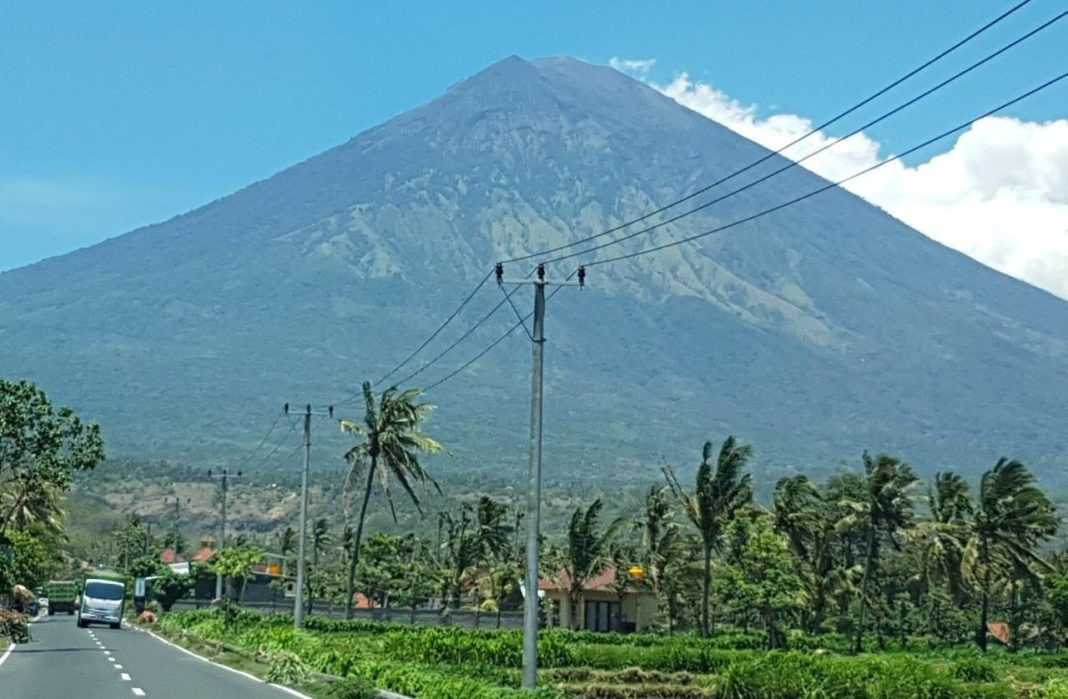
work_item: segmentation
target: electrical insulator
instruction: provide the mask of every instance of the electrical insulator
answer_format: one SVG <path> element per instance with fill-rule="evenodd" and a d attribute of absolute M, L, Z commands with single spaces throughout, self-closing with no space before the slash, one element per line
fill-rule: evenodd
<path fill-rule="evenodd" d="M 545 271 L 544 264 L 538 264 L 537 269 L 537 276 L 540 281 L 544 282 L 545 276 Z"/>
<path fill-rule="evenodd" d="M 586 275 L 586 270 L 584 266 L 580 266 L 578 269 L 578 281 L 580 288 L 584 287 L 585 283 Z"/>
<path fill-rule="evenodd" d="M 501 285 L 503 281 L 503 263 L 496 263 L 495 268 L 496 282 L 497 280 L 498 285 Z"/>

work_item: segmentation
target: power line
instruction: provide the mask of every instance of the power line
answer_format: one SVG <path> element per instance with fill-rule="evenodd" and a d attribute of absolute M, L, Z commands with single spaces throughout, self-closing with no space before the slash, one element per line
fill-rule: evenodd
<path fill-rule="evenodd" d="M 910 78 L 921 72 L 1002 21 L 1028 4 L 1031 0 L 1023 0 L 954 44 L 874 93 L 828 120 L 814 127 L 806 133 L 774 151 L 768 153 L 745 166 L 683 197 L 673 201 L 657 209 L 596 234 L 552 248 L 503 260 L 503 264 L 523 261 L 552 254 L 601 238 L 648 219 L 703 194 L 717 186 L 724 183 L 774 157 L 830 126 L 881 96 Z"/>
<path fill-rule="evenodd" d="M 1027 5 L 1032 0 L 1022 0 L 951 46 L 862 100 L 773 152 L 768 153 L 745 166 L 685 196 L 659 208 L 597 234 L 542 251 L 506 259 L 502 261 L 508 263 L 526 260 L 561 251 L 605 236 L 646 220 L 694 198 L 772 158 L 854 112 L 937 62 Z M 434 340 L 456 317 L 481 289 L 493 273 L 488 272 L 450 315 L 414 350 L 375 383 L 379 385 L 405 366 Z M 356 392 L 337 404 L 342 405 L 353 402 L 359 396 Z M 420 369 L 417 374 L 437 361 L 437 357 Z M 447 349 L 446 353 L 469 335 L 473 330 Z M 497 307 L 489 315 L 496 313 Z"/>
<path fill-rule="evenodd" d="M 506 301 L 510 302 L 510 295 L 516 291 L 514 290 L 508 294 L 477 322 L 467 330 L 464 334 L 445 349 L 417 370 L 396 383 L 398 386 L 406 384 L 421 373 L 435 364 L 446 355 L 470 336 L 476 330 L 486 322 L 503 306 Z"/>
<path fill-rule="evenodd" d="M 391 376 L 405 366 L 409 362 L 432 341 L 437 337 L 440 333 L 460 312 L 473 298 L 494 273 L 490 270 L 481 280 L 452 313 L 413 351 L 374 384 L 377 385 L 382 383 Z M 351 397 L 342 403 L 351 402 Z"/>
<path fill-rule="evenodd" d="M 521 318 L 500 336 L 489 345 L 459 367 L 446 375 L 442 378 L 426 387 L 423 392 L 428 392 L 438 387 L 461 373 L 484 356 L 502 342 L 517 329 L 533 316 L 532 312 Z M 550 293 L 546 299 L 546 304 L 564 287 L 558 286 Z M 569 279 L 575 274 L 574 272 L 567 278 Z"/>
<path fill-rule="evenodd" d="M 620 243 L 650 232 L 710 207 L 749 189 L 797 166 L 900 112 L 983 65 L 1047 28 L 1068 15 L 1066 10 L 994 52 L 977 61 L 946 79 L 894 108 L 871 120 L 840 138 L 832 141 L 799 159 L 793 160 L 761 177 L 711 200 L 670 218 L 626 235 L 586 249 L 570 253 L 542 261 L 547 265 L 588 254 Z"/>
<path fill-rule="evenodd" d="M 617 262 L 660 251 L 672 247 L 688 243 L 762 217 L 820 194 L 907 156 L 925 147 L 967 128 L 979 120 L 990 116 L 1023 100 L 1043 90 L 1068 77 L 1068 72 L 1062 74 L 1032 89 L 1013 99 L 985 112 L 980 115 L 889 158 L 844 178 L 828 184 L 813 191 L 752 215 L 697 234 L 649 248 L 609 258 L 587 262 L 584 266 L 589 267 Z"/>
<path fill-rule="evenodd" d="M 239 469 L 245 466 L 252 458 L 263 446 L 269 438 L 283 417 L 283 413 L 279 413 L 259 442 L 246 456 L 245 458 L 240 461 L 237 468 Z"/>

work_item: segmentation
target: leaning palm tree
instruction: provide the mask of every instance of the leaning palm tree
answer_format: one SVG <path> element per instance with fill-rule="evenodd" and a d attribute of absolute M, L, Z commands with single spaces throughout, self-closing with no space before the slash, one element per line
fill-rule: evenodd
<path fill-rule="evenodd" d="M 393 512 L 393 505 L 390 487 L 392 481 L 398 482 L 422 515 L 421 502 L 415 490 L 416 484 L 429 484 L 437 488 L 437 484 L 419 462 L 419 453 L 438 453 L 443 449 L 440 444 L 420 431 L 421 424 L 434 407 L 428 404 L 415 402 L 421 391 L 415 389 L 400 391 L 394 387 L 385 390 L 377 400 L 368 381 L 362 387 L 365 406 L 364 422 L 341 421 L 341 430 L 359 436 L 361 441 L 346 452 L 345 457 L 350 466 L 344 487 L 349 493 L 354 482 L 362 476 L 366 481 L 360 512 L 352 539 L 347 586 L 346 616 L 351 619 L 353 611 L 353 594 L 361 540 L 369 501 L 376 478 Z"/>
<path fill-rule="evenodd" d="M 869 596 L 869 585 L 880 559 L 881 543 L 884 536 L 895 548 L 899 547 L 895 536 L 911 524 L 913 509 L 910 493 L 917 480 L 909 464 L 887 455 L 880 455 L 873 458 L 865 451 L 863 458 L 865 474 L 863 500 L 848 502 L 848 508 L 853 512 L 845 518 L 846 523 L 855 522 L 864 528 L 866 542 L 862 576 L 859 593 L 859 621 L 856 628 L 852 652 L 858 653 L 862 650 L 865 621 Z"/>
<path fill-rule="evenodd" d="M 984 652 L 987 648 L 990 594 L 995 575 L 1019 575 L 1021 571 L 1035 572 L 1049 566 L 1039 557 L 1038 546 L 1056 533 L 1058 522 L 1054 507 L 1042 490 L 1035 485 L 1035 479 L 1025 465 L 1018 461 L 1001 458 L 992 469 L 982 475 L 978 499 L 969 523 L 969 535 L 964 554 L 966 568 L 979 587 L 981 595 L 981 615 L 975 641 Z"/>
<path fill-rule="evenodd" d="M 677 551 L 680 534 L 678 526 L 672 519 L 671 500 L 671 492 L 667 486 L 651 485 L 646 495 L 644 513 L 638 523 L 642 532 L 642 554 L 645 578 L 654 594 L 659 598 L 663 573 Z"/>
<path fill-rule="evenodd" d="M 569 603 L 572 629 L 579 629 L 580 612 L 577 607 L 579 594 L 584 590 L 588 581 L 604 571 L 611 560 L 611 545 L 625 521 L 621 518 L 614 521 L 601 532 L 599 519 L 603 504 L 599 497 L 585 510 L 581 507 L 576 508 L 569 523 L 566 546 L 562 556 L 564 565 L 563 572 L 567 576 L 566 585 Z"/>
<path fill-rule="evenodd" d="M 740 509 L 752 501 L 751 475 L 741 473 L 752 454 L 751 446 L 737 442 L 734 436 L 729 436 L 723 443 L 714 467 L 711 461 L 714 447 L 710 441 L 703 446 L 702 461 L 697 472 L 695 493 L 690 494 L 683 489 L 670 466 L 664 466 L 664 474 L 675 497 L 681 501 L 688 516 L 700 534 L 704 559 L 704 575 L 702 595 L 702 634 L 707 638 L 711 632 L 710 612 L 711 560 L 713 551 L 719 548 L 726 526 Z"/>
<path fill-rule="evenodd" d="M 927 494 L 929 518 L 918 523 L 909 536 L 909 541 L 916 546 L 920 557 L 920 569 L 917 574 L 921 589 L 925 594 L 930 590 L 932 583 L 940 582 L 944 584 L 953 602 L 959 606 L 963 604 L 965 595 L 962 574 L 962 556 L 967 537 L 967 519 L 972 513 L 972 506 L 968 492 L 968 485 L 959 474 L 951 472 L 940 472 L 935 475 Z"/>

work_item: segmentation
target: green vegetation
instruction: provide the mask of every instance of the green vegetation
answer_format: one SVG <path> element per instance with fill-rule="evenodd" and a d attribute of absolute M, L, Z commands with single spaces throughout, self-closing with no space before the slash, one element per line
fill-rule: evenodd
<path fill-rule="evenodd" d="M 35 589 L 55 574 L 70 569 L 62 554 L 66 531 L 61 500 L 72 485 L 75 473 L 93 470 L 104 458 L 103 444 L 98 426 L 85 424 L 68 408 L 54 408 L 43 391 L 28 382 L 10 382 L 0 378 L 0 604 L 7 600 L 16 585 Z"/>
<path fill-rule="evenodd" d="M 909 639 L 914 650 L 848 656 L 853 639 L 841 634 L 790 635 L 787 650 L 762 651 L 763 634 L 720 628 L 711 637 L 604 634 L 558 630 L 544 631 L 538 647 L 543 664 L 541 697 L 710 699 L 763 698 L 896 699 L 906 697 L 949 699 L 1057 699 L 1068 685 L 1068 656 L 999 650 L 983 654 L 976 649 L 927 648 L 923 639 Z M 309 618 L 308 630 L 296 632 L 287 620 L 240 611 L 228 627 L 218 610 L 171 613 L 161 622 L 161 630 L 176 640 L 222 642 L 267 658 L 273 676 L 300 683 L 311 672 L 347 678 L 332 691 L 363 691 L 371 685 L 422 698 L 517 697 L 522 639 L 518 631 L 480 631 L 451 628 L 429 628 Z"/>

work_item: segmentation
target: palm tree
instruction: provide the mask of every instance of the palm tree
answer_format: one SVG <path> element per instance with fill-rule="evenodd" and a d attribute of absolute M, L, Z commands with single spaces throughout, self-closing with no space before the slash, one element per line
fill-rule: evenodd
<path fill-rule="evenodd" d="M 968 483 L 959 475 L 952 472 L 940 472 L 935 474 L 927 494 L 929 518 L 917 524 L 910 538 L 911 543 L 917 546 L 921 564 L 918 574 L 921 590 L 925 594 L 930 590 L 932 582 L 944 582 L 951 599 L 959 606 L 964 603 L 964 588 L 962 576 L 962 556 L 967 537 L 967 519 L 972 513 Z"/>
<path fill-rule="evenodd" d="M 1035 478 L 1022 462 L 1002 458 L 981 477 L 978 499 L 969 523 L 969 535 L 964 554 L 966 567 L 981 587 L 981 615 L 975 641 L 983 651 L 987 650 L 990 593 L 995 574 L 1019 576 L 1020 571 L 1035 571 L 1049 566 L 1038 556 L 1038 546 L 1056 533 L 1058 522 L 1053 506 L 1042 490 L 1035 485 Z"/>
<path fill-rule="evenodd" d="M 702 635 L 708 637 L 711 632 L 710 612 L 711 568 L 712 553 L 720 546 L 725 528 L 741 507 L 752 501 L 751 475 L 741 473 L 752 453 L 751 446 L 737 442 L 734 436 L 729 436 L 723 443 L 714 467 L 711 461 L 714 449 L 712 442 L 706 442 L 703 448 L 702 461 L 697 472 L 695 493 L 691 494 L 685 492 L 670 466 L 664 466 L 664 474 L 675 497 L 681 501 L 689 518 L 700 534 L 704 563 L 704 576 L 702 594 Z"/>
<path fill-rule="evenodd" d="M 659 596 L 663 572 L 678 550 L 677 544 L 680 537 L 678 525 L 672 519 L 670 487 L 665 486 L 652 485 L 646 493 L 644 512 L 638 523 L 642 532 L 642 554 L 645 579 L 655 595 Z"/>
<path fill-rule="evenodd" d="M 308 601 L 307 614 L 311 614 L 314 608 L 314 600 L 313 577 L 317 577 L 321 580 L 322 576 L 319 567 L 320 554 L 326 551 L 332 541 L 332 537 L 329 531 L 329 526 L 326 518 L 319 518 L 313 523 L 312 538 L 312 572 L 307 576 L 308 584 L 307 597 Z"/>
<path fill-rule="evenodd" d="M 421 391 L 414 389 L 399 391 L 394 387 L 385 390 L 377 400 L 368 381 L 362 387 L 366 413 L 362 423 L 347 420 L 341 421 L 341 430 L 361 437 L 361 441 L 345 453 L 345 457 L 351 466 L 345 484 L 346 492 L 350 492 L 352 483 L 361 476 L 366 476 L 364 495 L 352 543 L 347 586 L 346 616 L 351 619 L 353 611 L 353 596 L 360 544 L 368 506 L 374 483 L 377 478 L 392 510 L 391 481 L 396 480 L 422 515 L 420 500 L 414 489 L 415 484 L 430 484 L 437 488 L 437 484 L 419 462 L 418 454 L 440 452 L 443 446 L 418 430 L 433 408 L 430 404 L 415 402 Z"/>
<path fill-rule="evenodd" d="M 610 560 L 610 547 L 624 521 L 619 518 L 606 527 L 603 532 L 599 530 L 599 519 L 603 504 L 599 497 L 585 510 L 581 507 L 576 508 L 569 523 L 566 548 L 563 554 L 564 572 L 568 578 L 566 583 L 570 609 L 571 628 L 578 629 L 580 616 L 578 608 L 578 598 L 588 581 L 605 570 Z"/>
<path fill-rule="evenodd" d="M 859 593 L 859 618 L 854 637 L 853 652 L 858 653 L 862 650 L 865 621 L 869 596 L 869 584 L 880 559 L 880 543 L 884 535 L 894 548 L 900 548 L 894 535 L 911 525 L 913 509 L 910 492 L 917 479 L 909 465 L 889 455 L 879 455 L 873 458 L 866 451 L 863 455 L 863 464 L 865 469 L 863 500 L 847 503 L 852 513 L 846 519 L 846 524 L 855 522 L 863 527 L 866 539 L 862 578 Z"/>

